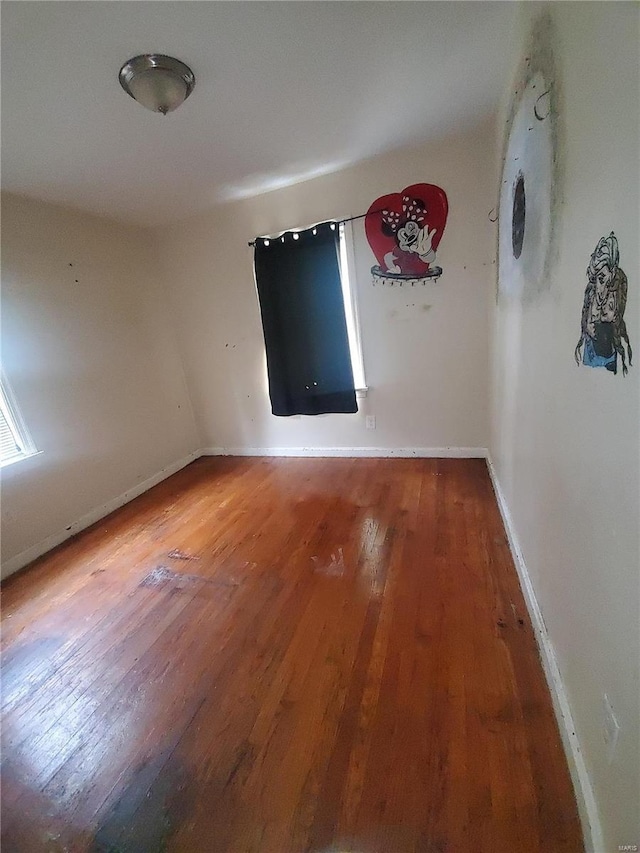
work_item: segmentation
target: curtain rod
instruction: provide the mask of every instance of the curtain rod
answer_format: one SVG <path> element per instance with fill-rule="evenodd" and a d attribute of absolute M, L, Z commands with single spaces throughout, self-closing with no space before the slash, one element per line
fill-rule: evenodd
<path fill-rule="evenodd" d="M 366 213 L 343 219 L 337 220 L 330 220 L 338 224 L 342 224 L 360 219 L 366 217 L 370 213 L 381 213 L 383 212 L 382 208 L 381 210 L 369 211 Z M 250 247 L 254 247 L 256 243 L 256 240 L 251 241 L 246 244 Z M 260 239 L 259 237 L 255 239 Z"/>

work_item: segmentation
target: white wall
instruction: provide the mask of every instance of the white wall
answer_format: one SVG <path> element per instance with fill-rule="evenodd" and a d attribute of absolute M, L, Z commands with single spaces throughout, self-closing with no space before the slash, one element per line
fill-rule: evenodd
<path fill-rule="evenodd" d="M 639 204 L 638 45 L 640 9 L 635 3 L 551 3 L 558 79 L 563 202 L 558 217 L 558 250 L 547 286 L 531 299 L 501 295 L 496 311 L 492 387 L 492 456 L 567 692 L 601 820 L 606 851 L 617 851 L 619 845 L 640 843 L 639 668 L 640 490 L 640 313 Z M 589 257 L 601 236 L 616 233 L 630 290 L 625 318 L 637 358 L 627 377 L 575 364 L 572 353 L 580 335 L 580 319 Z M 613 762 L 608 762 L 603 735 L 603 694 L 608 694 L 622 730 Z"/>
<path fill-rule="evenodd" d="M 470 135 L 443 139 L 440 143 L 380 157 L 344 171 L 252 198 L 227 204 L 158 232 L 157 254 L 167 272 L 166 281 L 204 447 L 236 448 L 391 448 L 486 447 L 488 439 L 488 315 L 493 289 L 494 228 L 486 217 L 493 204 L 493 124 L 486 124 Z M 370 269 L 375 260 L 365 239 L 362 219 L 354 224 L 357 290 L 367 382 L 371 389 L 358 414 L 281 418 L 272 416 L 267 392 L 263 337 L 253 274 L 253 253 L 246 243 L 254 237 L 331 218 L 363 214 L 377 197 L 417 182 L 435 183 L 446 190 L 450 207 L 449 220 L 438 251 L 438 263 L 445 271 L 438 283 L 412 287 L 372 287 Z M 376 414 L 377 431 L 366 431 L 364 415 Z"/>
<path fill-rule="evenodd" d="M 5 194 L 2 200 L 2 364 L 40 454 L 2 469 L 2 564 L 62 531 L 82 517 L 191 453 L 199 446 L 186 386 L 163 289 L 158 284 L 155 261 L 146 232 L 52 206 Z"/>

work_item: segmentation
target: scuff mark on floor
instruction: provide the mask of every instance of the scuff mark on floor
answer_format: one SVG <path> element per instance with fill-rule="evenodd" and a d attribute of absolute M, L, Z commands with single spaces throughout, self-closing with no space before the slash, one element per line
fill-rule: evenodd
<path fill-rule="evenodd" d="M 344 575 L 345 569 L 343 551 L 342 547 L 338 547 L 337 552 L 331 554 L 328 564 L 322 564 L 319 557 L 314 555 L 311 559 L 314 565 L 314 572 L 330 576 L 336 576 L 340 577 Z"/>
<path fill-rule="evenodd" d="M 234 578 L 224 577 L 207 577 L 177 572 L 165 566 L 157 566 L 148 573 L 139 583 L 139 587 L 149 587 L 161 589 L 166 589 L 171 592 L 182 592 L 196 584 L 204 586 L 219 587 L 237 587 L 242 582 Z"/>
<path fill-rule="evenodd" d="M 183 561 L 193 561 L 202 559 L 199 556 L 189 555 L 178 549 L 174 549 L 169 552 L 167 556 L 172 559 L 175 559 Z"/>

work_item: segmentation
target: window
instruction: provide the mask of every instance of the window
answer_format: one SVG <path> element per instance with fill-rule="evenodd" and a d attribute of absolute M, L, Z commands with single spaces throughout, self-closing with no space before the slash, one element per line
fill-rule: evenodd
<path fill-rule="evenodd" d="M 281 416 L 358 412 L 356 398 L 366 393 L 356 300 L 349 273 L 353 268 L 351 231 L 343 222 L 327 221 L 305 229 L 288 231 L 273 237 L 260 237 L 255 242 L 255 273 L 264 334 L 270 395 L 273 414 Z"/>
<path fill-rule="evenodd" d="M 5 466 L 36 454 L 37 451 L 19 412 L 9 385 L 3 374 L 0 386 L 0 466 Z"/>
<path fill-rule="evenodd" d="M 365 397 L 367 390 L 364 367 L 358 311 L 352 274 L 355 268 L 353 245 L 353 235 L 352 222 L 340 222 L 339 229 L 340 271 L 351 362 L 355 386 L 358 396 Z"/>

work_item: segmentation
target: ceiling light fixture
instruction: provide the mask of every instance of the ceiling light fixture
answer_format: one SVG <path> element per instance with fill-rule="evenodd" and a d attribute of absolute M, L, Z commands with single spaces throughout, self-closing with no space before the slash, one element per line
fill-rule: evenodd
<path fill-rule="evenodd" d="M 133 98 L 146 108 L 164 115 L 178 108 L 191 93 L 195 85 L 195 76 L 186 64 L 170 56 L 159 54 L 144 54 L 132 58 L 123 65 L 119 73 L 119 80 L 124 90 Z"/>

